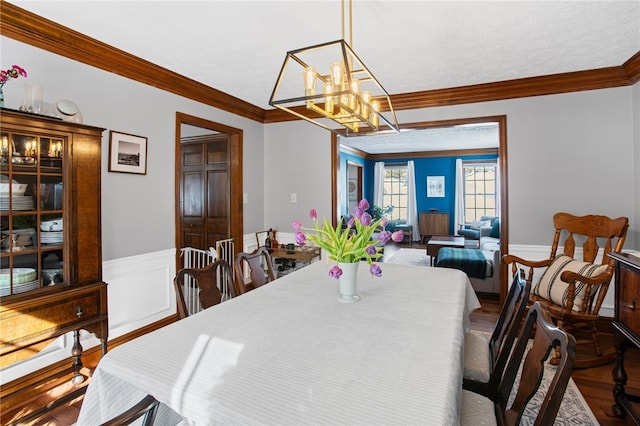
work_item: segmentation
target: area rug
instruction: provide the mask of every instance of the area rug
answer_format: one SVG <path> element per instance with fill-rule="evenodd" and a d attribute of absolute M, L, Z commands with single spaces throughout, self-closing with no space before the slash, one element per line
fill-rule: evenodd
<path fill-rule="evenodd" d="M 389 258 L 383 258 L 383 263 L 400 264 L 414 265 L 423 266 L 430 266 L 430 257 L 426 253 L 426 249 L 417 249 L 403 248 L 392 254 Z"/>
<path fill-rule="evenodd" d="M 563 426 L 568 425 L 595 426 L 599 426 L 599 423 L 574 381 L 570 379 L 564 394 L 554 425 Z M 539 390 L 529 402 L 525 408 L 525 411 L 520 423 L 521 426 L 534 425 L 537 413 L 553 377 L 555 373 L 556 367 L 548 362 L 545 362 L 545 372 Z M 519 382 L 520 374 L 518 374 L 514 386 L 514 390 L 516 390 Z M 489 333 L 479 333 L 486 336 L 487 339 L 491 337 Z M 513 392 L 510 399 L 509 404 L 511 404 L 515 392 Z M 533 341 L 529 340 L 529 348 Z"/>

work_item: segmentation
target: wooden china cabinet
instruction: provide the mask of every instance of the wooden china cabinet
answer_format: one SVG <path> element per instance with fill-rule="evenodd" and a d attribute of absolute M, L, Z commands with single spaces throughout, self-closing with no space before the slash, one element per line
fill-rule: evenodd
<path fill-rule="evenodd" d="M 80 373 L 82 349 L 78 332 L 83 329 L 95 334 L 101 341 L 104 355 L 108 334 L 107 299 L 106 284 L 102 280 L 101 237 L 101 142 L 104 129 L 2 108 L 0 112 L 0 209 L 2 240 L 0 255 L 0 369 L 34 355 L 58 336 L 73 332 L 72 360 L 67 370 L 74 373 L 74 382 L 81 382 L 83 377 Z M 6 398 L 9 391 L 20 386 L 3 386 L 2 399 Z"/>

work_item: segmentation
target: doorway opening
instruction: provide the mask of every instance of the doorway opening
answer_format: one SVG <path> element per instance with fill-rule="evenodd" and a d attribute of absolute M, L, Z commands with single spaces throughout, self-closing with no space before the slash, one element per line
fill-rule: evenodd
<path fill-rule="evenodd" d="M 176 266 L 179 270 L 181 266 L 180 255 L 183 248 L 188 247 L 205 250 L 215 246 L 216 241 L 232 238 L 236 242 L 243 242 L 242 165 L 242 130 L 197 117 L 177 112 L 176 116 L 175 169 L 175 218 Z"/>
<path fill-rule="evenodd" d="M 394 152 L 390 152 L 383 154 L 370 154 L 355 147 L 347 147 L 346 152 L 357 156 L 365 160 L 375 162 L 382 158 L 391 160 L 437 156 L 464 156 L 468 155 L 497 154 L 499 177 L 499 190 L 500 242 L 500 246 L 503 253 L 508 253 L 508 185 L 506 125 L 506 116 L 493 116 L 411 123 L 400 125 L 402 131 L 445 128 L 455 126 L 477 126 L 486 123 L 496 123 L 498 128 L 498 140 L 495 148 L 487 149 L 466 148 L 461 147 L 451 148 L 444 146 L 434 151 Z M 332 219 L 335 224 L 340 217 L 344 208 L 340 201 L 345 199 L 341 175 L 345 172 L 340 170 L 341 164 L 341 142 L 346 139 L 353 139 L 338 137 L 332 132 L 331 136 L 332 192 Z M 502 301 L 506 295 L 508 271 L 501 264 L 501 272 L 500 297 Z M 376 143 L 380 143 L 382 136 L 372 136 Z"/>

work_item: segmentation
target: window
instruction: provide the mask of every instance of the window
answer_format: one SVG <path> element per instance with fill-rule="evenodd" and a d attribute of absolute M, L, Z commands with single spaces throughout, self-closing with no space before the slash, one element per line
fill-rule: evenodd
<path fill-rule="evenodd" d="M 390 220 L 407 220 L 407 165 L 393 165 L 391 166 L 385 166 L 384 179 L 383 207 L 393 206 L 393 210 L 388 216 Z"/>
<path fill-rule="evenodd" d="M 497 186 L 497 166 L 496 162 L 472 162 L 463 164 L 464 188 L 464 206 L 465 222 L 470 222 L 475 220 L 479 220 L 481 216 L 496 216 L 498 203 L 497 202 L 498 191 Z"/>

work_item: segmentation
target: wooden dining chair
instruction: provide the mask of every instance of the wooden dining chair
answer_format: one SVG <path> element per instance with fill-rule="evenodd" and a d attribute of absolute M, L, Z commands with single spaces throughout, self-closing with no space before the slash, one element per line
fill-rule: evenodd
<path fill-rule="evenodd" d="M 264 247 L 260 247 L 251 253 L 242 252 L 237 254 L 235 258 L 236 286 L 236 293 L 240 295 L 274 280 L 275 278 L 271 257 L 268 250 Z M 250 273 L 247 281 L 246 277 L 246 272 Z"/>
<path fill-rule="evenodd" d="M 605 364 L 613 360 L 615 352 L 612 348 L 605 352 L 601 348 L 596 324 L 599 319 L 599 313 L 613 275 L 615 262 L 607 255 L 611 252 L 620 253 L 624 244 L 628 227 L 628 218 L 622 217 L 615 219 L 600 215 L 575 216 L 567 213 L 557 213 L 552 217 L 555 230 L 549 258 L 542 260 L 527 260 L 508 254 L 503 257 L 504 263 L 511 264 L 513 273 L 522 267 L 528 267 L 527 280 L 532 282 L 535 269 L 544 268 L 539 280 L 532 287 L 530 299 L 545 305 L 557 325 L 573 334 L 576 338 L 578 344 L 591 344 L 594 352 L 581 351 L 581 356 L 576 362 L 576 368 L 585 368 Z M 575 259 L 576 248 L 581 243 L 582 259 Z M 603 255 L 599 264 L 595 262 L 599 254 Z M 557 356 L 550 361 L 557 364 Z"/>
<path fill-rule="evenodd" d="M 501 378 L 526 311 L 531 285 L 525 279 L 524 270 L 518 270 L 514 278 L 493 331 L 489 338 L 473 330 L 465 334 L 463 388 L 485 396 L 494 399 L 497 393 Z"/>
<path fill-rule="evenodd" d="M 542 426 L 553 425 L 559 409 L 575 363 L 575 340 L 572 335 L 554 325 L 548 311 L 539 302 L 535 302 L 531 307 L 503 375 L 496 396 L 494 400 L 464 389 L 462 395 L 462 406 L 460 424 L 464 426 L 474 426 L 482 424 L 492 424 L 514 426 L 519 425 L 527 404 L 539 389 L 545 369 L 544 365 L 554 347 L 559 349 L 561 357 L 533 424 Z M 509 406 L 509 400 L 522 363 L 522 370 L 513 402 Z M 530 338 L 535 325 L 535 332 L 531 348 L 526 351 Z"/>
<path fill-rule="evenodd" d="M 153 396 L 148 395 L 133 406 L 117 416 L 101 424 L 101 426 L 116 426 L 129 425 L 135 422 L 141 426 L 150 426 L 154 424 L 155 418 L 159 403 Z M 142 418 L 141 422 L 136 422 L 139 418 Z"/>
<path fill-rule="evenodd" d="M 184 268 L 179 271 L 174 279 L 174 285 L 176 292 L 178 307 L 178 315 L 180 319 L 184 318 L 197 312 L 215 305 L 236 295 L 234 276 L 231 266 L 224 259 L 220 259 L 202 268 Z"/>

